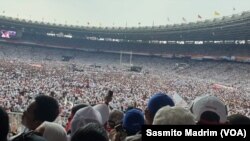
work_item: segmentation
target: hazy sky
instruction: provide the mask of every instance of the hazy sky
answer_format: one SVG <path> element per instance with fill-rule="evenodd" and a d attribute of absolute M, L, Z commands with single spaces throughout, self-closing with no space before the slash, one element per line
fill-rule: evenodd
<path fill-rule="evenodd" d="M 85 27 L 89 21 L 89 26 L 120 26 L 125 27 L 127 22 L 127 26 L 138 26 L 139 21 L 142 26 L 163 25 L 183 22 L 183 16 L 187 22 L 193 22 L 199 20 L 211 19 L 217 17 L 219 17 L 250 10 L 250 0 L 0 0 L 0 15 L 16 17 L 27 19 L 65 24 L 84 25 Z M 215 11 L 220 12 L 219 16 L 214 15 Z M 203 18 L 201 19 L 198 18 L 198 13 Z"/>

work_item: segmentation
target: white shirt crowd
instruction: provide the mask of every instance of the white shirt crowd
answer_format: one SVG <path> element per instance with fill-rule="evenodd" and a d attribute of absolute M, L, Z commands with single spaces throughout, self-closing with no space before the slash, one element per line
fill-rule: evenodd
<path fill-rule="evenodd" d="M 31 102 L 35 96 L 41 93 L 48 94 L 55 92 L 53 95 L 59 101 L 61 108 L 61 116 L 66 117 L 68 116 L 73 105 L 81 103 L 93 104 L 98 103 L 102 103 L 104 97 L 108 90 L 114 90 L 114 96 L 110 106 L 116 109 L 124 110 L 131 105 L 135 105 L 139 108 L 144 109 L 150 96 L 157 92 L 165 92 L 171 95 L 177 93 L 189 104 L 195 97 L 206 94 L 212 94 L 222 99 L 228 107 L 229 115 L 235 113 L 240 113 L 250 117 L 250 65 L 225 62 L 202 62 L 175 60 L 169 60 L 160 58 L 140 57 L 133 57 L 133 63 L 138 64 L 144 68 L 141 73 L 128 71 L 125 67 L 119 65 L 119 55 L 108 55 L 96 53 L 89 53 L 73 52 L 62 50 L 54 50 L 25 47 L 7 47 L 5 46 L 0 48 L 0 101 L 2 106 L 6 108 L 8 112 L 13 112 L 22 113 Z M 66 62 L 60 60 L 63 54 L 77 56 L 73 60 Z M 95 63 L 101 66 L 95 68 Z M 126 56 L 123 56 L 124 60 L 126 60 Z"/>

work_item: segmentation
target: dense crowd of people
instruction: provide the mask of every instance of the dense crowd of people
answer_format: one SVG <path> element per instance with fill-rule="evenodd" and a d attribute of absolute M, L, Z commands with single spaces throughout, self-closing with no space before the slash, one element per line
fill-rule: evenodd
<path fill-rule="evenodd" d="M 111 89 L 114 93 L 113 99 L 108 104 L 110 110 L 116 109 L 124 112 L 131 107 L 135 107 L 143 111 L 147 109 L 149 98 L 156 93 L 165 93 L 169 95 L 178 106 L 188 107 L 195 98 L 207 94 L 215 96 L 222 100 L 228 108 L 228 115 L 241 114 L 250 117 L 250 65 L 246 64 L 226 62 L 203 62 L 188 60 L 174 60 L 155 57 L 151 57 L 133 56 L 133 64 L 143 67 L 142 72 L 130 72 L 128 67 L 120 64 L 120 54 L 110 54 L 92 53 L 55 49 L 46 49 L 30 47 L 14 46 L 0 46 L 0 74 L 1 78 L 0 83 L 0 98 L 1 106 L 11 115 L 10 119 L 11 129 L 14 134 L 21 131 L 20 118 L 22 114 L 33 101 L 35 97 L 42 95 L 48 95 L 58 100 L 60 111 L 60 117 L 57 122 L 66 127 L 67 118 L 71 115 L 71 109 L 76 105 L 80 104 L 95 105 L 99 103 L 104 103 L 106 94 Z M 123 55 L 122 63 L 129 63 L 130 55 Z M 68 61 L 62 61 L 63 55 L 75 57 Z M 92 126 L 97 128 L 97 125 L 91 125 Z"/>

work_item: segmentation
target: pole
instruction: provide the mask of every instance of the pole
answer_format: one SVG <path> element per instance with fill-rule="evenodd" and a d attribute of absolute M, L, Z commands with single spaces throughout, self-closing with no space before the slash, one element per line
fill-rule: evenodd
<path fill-rule="evenodd" d="M 120 53 L 120 65 L 122 65 L 122 50 Z"/>

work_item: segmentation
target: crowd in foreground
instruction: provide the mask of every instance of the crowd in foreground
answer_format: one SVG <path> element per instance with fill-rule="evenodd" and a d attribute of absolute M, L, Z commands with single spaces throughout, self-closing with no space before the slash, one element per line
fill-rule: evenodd
<path fill-rule="evenodd" d="M 9 140 L 14 141 L 92 141 L 142 141 L 142 136 L 141 131 L 142 125 L 224 125 L 228 124 L 229 125 L 250 124 L 250 118 L 244 115 L 236 114 L 228 115 L 227 105 L 217 97 L 210 95 L 206 95 L 198 97 L 192 101 L 191 105 L 187 108 L 176 105 L 173 99 L 168 95 L 164 93 L 157 93 L 150 97 L 147 103 L 146 109 L 144 111 L 134 105 L 128 108 L 125 112 L 116 109 L 110 110 L 109 103 L 114 99 L 110 91 L 105 97 L 103 103 L 91 105 L 87 104 L 80 104 L 75 106 L 71 109 L 71 113 L 68 119 L 67 125 L 65 128 L 60 124 L 53 122 L 59 116 L 60 108 L 58 101 L 54 98 L 50 96 L 42 94 L 38 95 L 23 113 L 22 119 L 22 123 L 25 127 L 25 130 L 21 133 L 15 136 L 8 138 L 9 128 L 9 120 L 7 112 L 0 106 L 0 141 L 5 141 Z"/>

